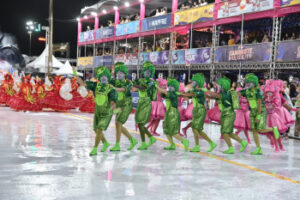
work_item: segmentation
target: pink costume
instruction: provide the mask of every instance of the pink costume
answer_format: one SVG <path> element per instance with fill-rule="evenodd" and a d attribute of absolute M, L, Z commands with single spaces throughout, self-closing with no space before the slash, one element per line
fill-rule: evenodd
<path fill-rule="evenodd" d="M 236 129 L 249 130 L 251 129 L 250 115 L 249 104 L 247 98 L 240 96 L 239 97 L 240 105 L 240 109 L 235 111 L 236 113 L 236 118 L 234 124 L 234 126 Z M 237 92 L 241 91 L 243 89 L 241 88 L 237 88 Z"/>
<path fill-rule="evenodd" d="M 163 102 L 163 98 L 161 96 L 159 92 L 157 95 L 157 99 L 156 101 L 152 101 L 152 109 L 150 117 L 151 120 L 163 120 L 166 110 L 165 106 Z M 163 79 L 157 79 L 157 80 L 159 83 L 159 87 L 163 88 L 164 86 L 166 89 L 167 85 L 167 80 Z"/>
<path fill-rule="evenodd" d="M 216 100 L 215 105 L 212 109 L 211 109 L 207 111 L 207 115 L 210 121 L 214 121 L 215 122 L 220 123 L 220 118 L 221 114 L 220 110 L 218 106 L 218 102 Z"/>

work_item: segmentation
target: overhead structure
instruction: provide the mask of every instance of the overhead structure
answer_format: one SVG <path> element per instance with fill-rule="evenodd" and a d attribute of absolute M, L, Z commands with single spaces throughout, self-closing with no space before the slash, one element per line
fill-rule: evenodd
<path fill-rule="evenodd" d="M 65 64 L 59 69 L 53 72 L 54 74 L 59 75 L 73 75 L 73 69 L 69 61 L 67 60 Z M 77 72 L 78 76 L 81 76 L 82 78 L 83 74 L 84 73 Z"/>
<path fill-rule="evenodd" d="M 26 66 L 26 68 L 38 70 L 36 71 L 42 73 L 47 73 L 48 71 L 48 45 L 44 50 L 42 54 L 37 58 Z M 53 67 L 55 69 L 59 69 L 65 65 L 62 63 L 52 55 Z"/>

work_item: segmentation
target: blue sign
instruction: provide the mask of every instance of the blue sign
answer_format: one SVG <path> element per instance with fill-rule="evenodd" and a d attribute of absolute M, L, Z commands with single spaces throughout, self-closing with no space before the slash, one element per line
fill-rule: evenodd
<path fill-rule="evenodd" d="M 96 39 L 100 39 L 107 38 L 114 36 L 114 27 L 112 26 L 108 27 L 107 27 L 99 29 L 96 30 Z"/>
<path fill-rule="evenodd" d="M 134 109 L 135 107 L 136 109 L 139 99 L 139 93 L 137 92 L 131 92 L 132 100 Z"/>
<path fill-rule="evenodd" d="M 134 22 L 124 23 L 126 24 L 121 24 L 117 25 L 116 32 L 116 36 L 118 36 L 130 34 L 137 33 L 139 30 L 139 21 L 132 21 Z"/>
<path fill-rule="evenodd" d="M 93 65 L 96 67 L 101 66 L 112 66 L 113 64 L 113 56 L 95 56 L 93 61 Z"/>
<path fill-rule="evenodd" d="M 170 14 L 165 15 L 156 17 L 148 18 L 144 19 L 142 23 L 142 30 L 145 31 L 160 29 L 170 27 L 171 25 L 171 19 L 172 15 Z"/>

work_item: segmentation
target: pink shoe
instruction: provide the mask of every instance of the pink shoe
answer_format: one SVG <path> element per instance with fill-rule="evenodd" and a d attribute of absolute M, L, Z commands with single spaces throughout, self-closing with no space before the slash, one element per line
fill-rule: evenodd
<path fill-rule="evenodd" d="M 278 153 L 279 151 L 279 149 L 275 149 L 275 151 L 273 152 Z"/>
<path fill-rule="evenodd" d="M 155 132 L 151 132 L 153 131 L 149 132 L 154 136 L 159 136 L 161 135 Z"/>

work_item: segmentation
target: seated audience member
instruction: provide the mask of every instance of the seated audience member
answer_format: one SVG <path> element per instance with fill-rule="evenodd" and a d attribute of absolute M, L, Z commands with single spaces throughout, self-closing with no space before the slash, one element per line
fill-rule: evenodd
<path fill-rule="evenodd" d="M 229 35 L 228 46 L 234 45 L 235 43 L 235 41 L 232 35 Z"/>
<path fill-rule="evenodd" d="M 269 42 L 269 36 L 268 38 L 267 34 L 264 34 L 262 41 L 264 43 L 265 42 Z"/>

